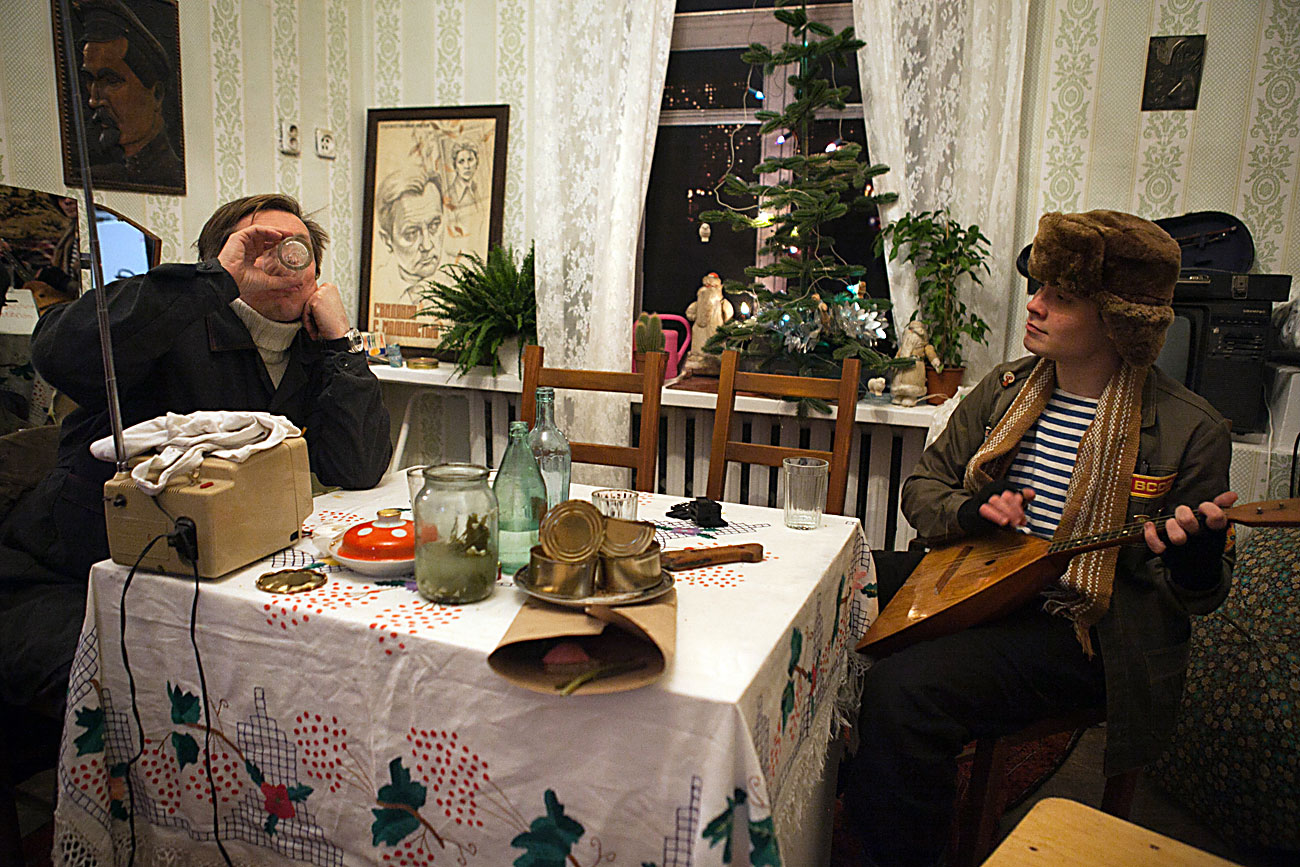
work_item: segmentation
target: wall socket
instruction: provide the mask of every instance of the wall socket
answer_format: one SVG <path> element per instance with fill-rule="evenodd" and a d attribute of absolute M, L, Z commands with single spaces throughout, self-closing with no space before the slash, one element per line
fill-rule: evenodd
<path fill-rule="evenodd" d="M 317 156 L 326 159 L 335 159 L 337 155 L 336 150 L 335 138 L 332 131 L 324 128 L 315 128 L 315 143 Z"/>
<path fill-rule="evenodd" d="M 299 126 L 293 121 L 280 121 L 278 129 L 278 147 L 281 154 L 292 156 L 299 156 L 301 152 Z"/>

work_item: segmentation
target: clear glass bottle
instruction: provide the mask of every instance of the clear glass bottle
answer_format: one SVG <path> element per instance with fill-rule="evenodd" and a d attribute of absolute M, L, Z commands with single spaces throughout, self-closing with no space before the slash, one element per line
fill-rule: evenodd
<path fill-rule="evenodd" d="M 487 483 L 488 471 L 484 466 L 449 462 L 424 469 L 425 484 L 413 501 L 416 539 L 415 572 L 418 592 L 426 598 L 439 603 L 459 604 L 477 601 L 490 596 L 498 571 L 498 503 L 493 491 Z"/>
<path fill-rule="evenodd" d="M 501 461 L 493 487 L 499 506 L 499 553 L 502 570 L 511 576 L 520 568 L 528 565 L 531 548 L 538 543 L 540 523 L 546 511 L 546 489 L 536 460 L 529 446 L 527 424 L 521 420 L 510 423 L 508 445 Z"/>
<path fill-rule="evenodd" d="M 550 387 L 543 386 L 536 389 L 536 422 L 529 436 L 529 444 L 538 464 L 546 489 L 548 509 L 569 498 L 571 459 L 569 442 L 561 430 L 556 426 L 554 418 L 554 390 Z"/>

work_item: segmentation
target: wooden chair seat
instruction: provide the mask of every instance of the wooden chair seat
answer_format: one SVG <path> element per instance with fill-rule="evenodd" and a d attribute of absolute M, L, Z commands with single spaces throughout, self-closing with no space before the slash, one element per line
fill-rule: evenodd
<path fill-rule="evenodd" d="M 739 355 L 734 349 L 723 352 L 710 456 L 707 494 L 710 499 L 722 500 L 726 468 L 729 461 L 779 467 L 785 457 L 809 457 L 826 459 L 830 464 L 826 511 L 830 514 L 844 514 L 849 455 L 856 413 L 860 362 L 857 358 L 845 359 L 840 379 L 831 379 L 742 372 L 738 370 Z M 737 391 L 752 392 L 767 396 L 809 398 L 837 402 L 836 421 L 831 451 L 752 443 L 729 439 Z"/>
<path fill-rule="evenodd" d="M 653 493 L 657 486 L 656 466 L 657 462 L 661 397 L 667 355 L 663 352 L 647 352 L 640 372 L 596 371 L 544 367 L 544 347 L 532 345 L 525 348 L 521 409 L 521 417 L 531 428 L 535 422 L 537 386 L 549 386 L 553 388 L 611 392 L 641 395 L 641 415 L 637 446 L 628 446 L 570 441 L 571 457 L 574 462 L 629 468 L 634 471 L 634 489 Z"/>
<path fill-rule="evenodd" d="M 996 738 L 985 738 L 976 740 L 967 794 L 959 817 L 957 850 L 952 860 L 953 867 L 972 867 L 982 863 L 992 850 L 1004 806 L 1002 786 L 1006 773 L 1006 763 L 1011 750 L 1018 746 L 1046 737 L 1100 724 L 1105 721 L 1104 709 L 1092 708 L 1038 721 L 1015 733 Z M 1137 769 L 1106 778 L 1101 808 L 1105 812 L 1123 819 L 1128 819 L 1141 770 Z"/>

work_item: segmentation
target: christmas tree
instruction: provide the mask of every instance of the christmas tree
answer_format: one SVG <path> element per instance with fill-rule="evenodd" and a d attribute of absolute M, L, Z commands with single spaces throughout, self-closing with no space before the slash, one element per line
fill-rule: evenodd
<path fill-rule="evenodd" d="M 713 353 L 736 348 L 759 369 L 813 376 L 837 376 L 841 359 L 859 357 L 868 372 L 896 366 L 894 360 L 873 349 L 877 340 L 886 336 L 886 300 L 869 298 L 865 290 L 866 265 L 849 263 L 836 252 L 834 240 L 823 231 L 827 223 L 854 213 L 866 221 L 877 205 L 896 201 L 896 194 L 874 192 L 874 179 L 889 170 L 884 164 L 867 164 L 861 145 L 837 140 L 821 152 L 811 152 L 811 132 L 819 111 L 844 109 L 850 86 L 835 86 L 821 74 L 825 65 L 846 67 L 848 55 L 864 45 L 850 26 L 837 33 L 831 27 L 808 18 L 806 4 L 777 0 L 774 16 L 789 28 L 791 40 L 776 50 L 754 42 L 741 57 L 770 76 L 777 68 L 791 68 L 788 79 L 796 98 L 781 112 L 758 110 L 754 116 L 761 121 L 760 136 L 780 130 L 793 145 L 793 155 L 767 158 L 753 168 L 753 181 L 728 173 L 720 187 L 730 194 L 748 197 L 758 203 L 746 209 L 728 207 L 701 213 L 702 221 L 729 224 L 735 231 L 771 228 L 761 248 L 761 264 L 744 270 L 749 279 L 775 278 L 776 289 L 729 280 L 726 291 L 754 291 L 757 301 L 753 317 L 723 324 L 704 349 Z"/>

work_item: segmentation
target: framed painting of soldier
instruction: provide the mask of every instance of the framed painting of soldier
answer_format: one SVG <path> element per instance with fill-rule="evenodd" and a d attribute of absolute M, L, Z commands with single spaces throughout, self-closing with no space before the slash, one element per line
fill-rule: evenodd
<path fill-rule="evenodd" d="M 509 106 L 501 105 L 368 110 L 367 136 L 359 297 L 364 330 L 381 332 L 388 342 L 429 351 L 438 344 L 442 323 L 418 316 L 421 291 L 433 283 L 450 280 L 449 266 L 467 263 L 470 253 L 485 258 L 489 247 L 501 243 Z"/>
<path fill-rule="evenodd" d="M 51 0 L 64 177 L 68 186 L 81 186 L 80 145 L 73 124 L 71 74 L 78 75 L 91 179 L 96 188 L 183 195 L 186 191 L 182 114 L 178 7 L 174 0 L 71 0 L 72 38 L 76 69 L 68 70 L 60 0 Z"/>

